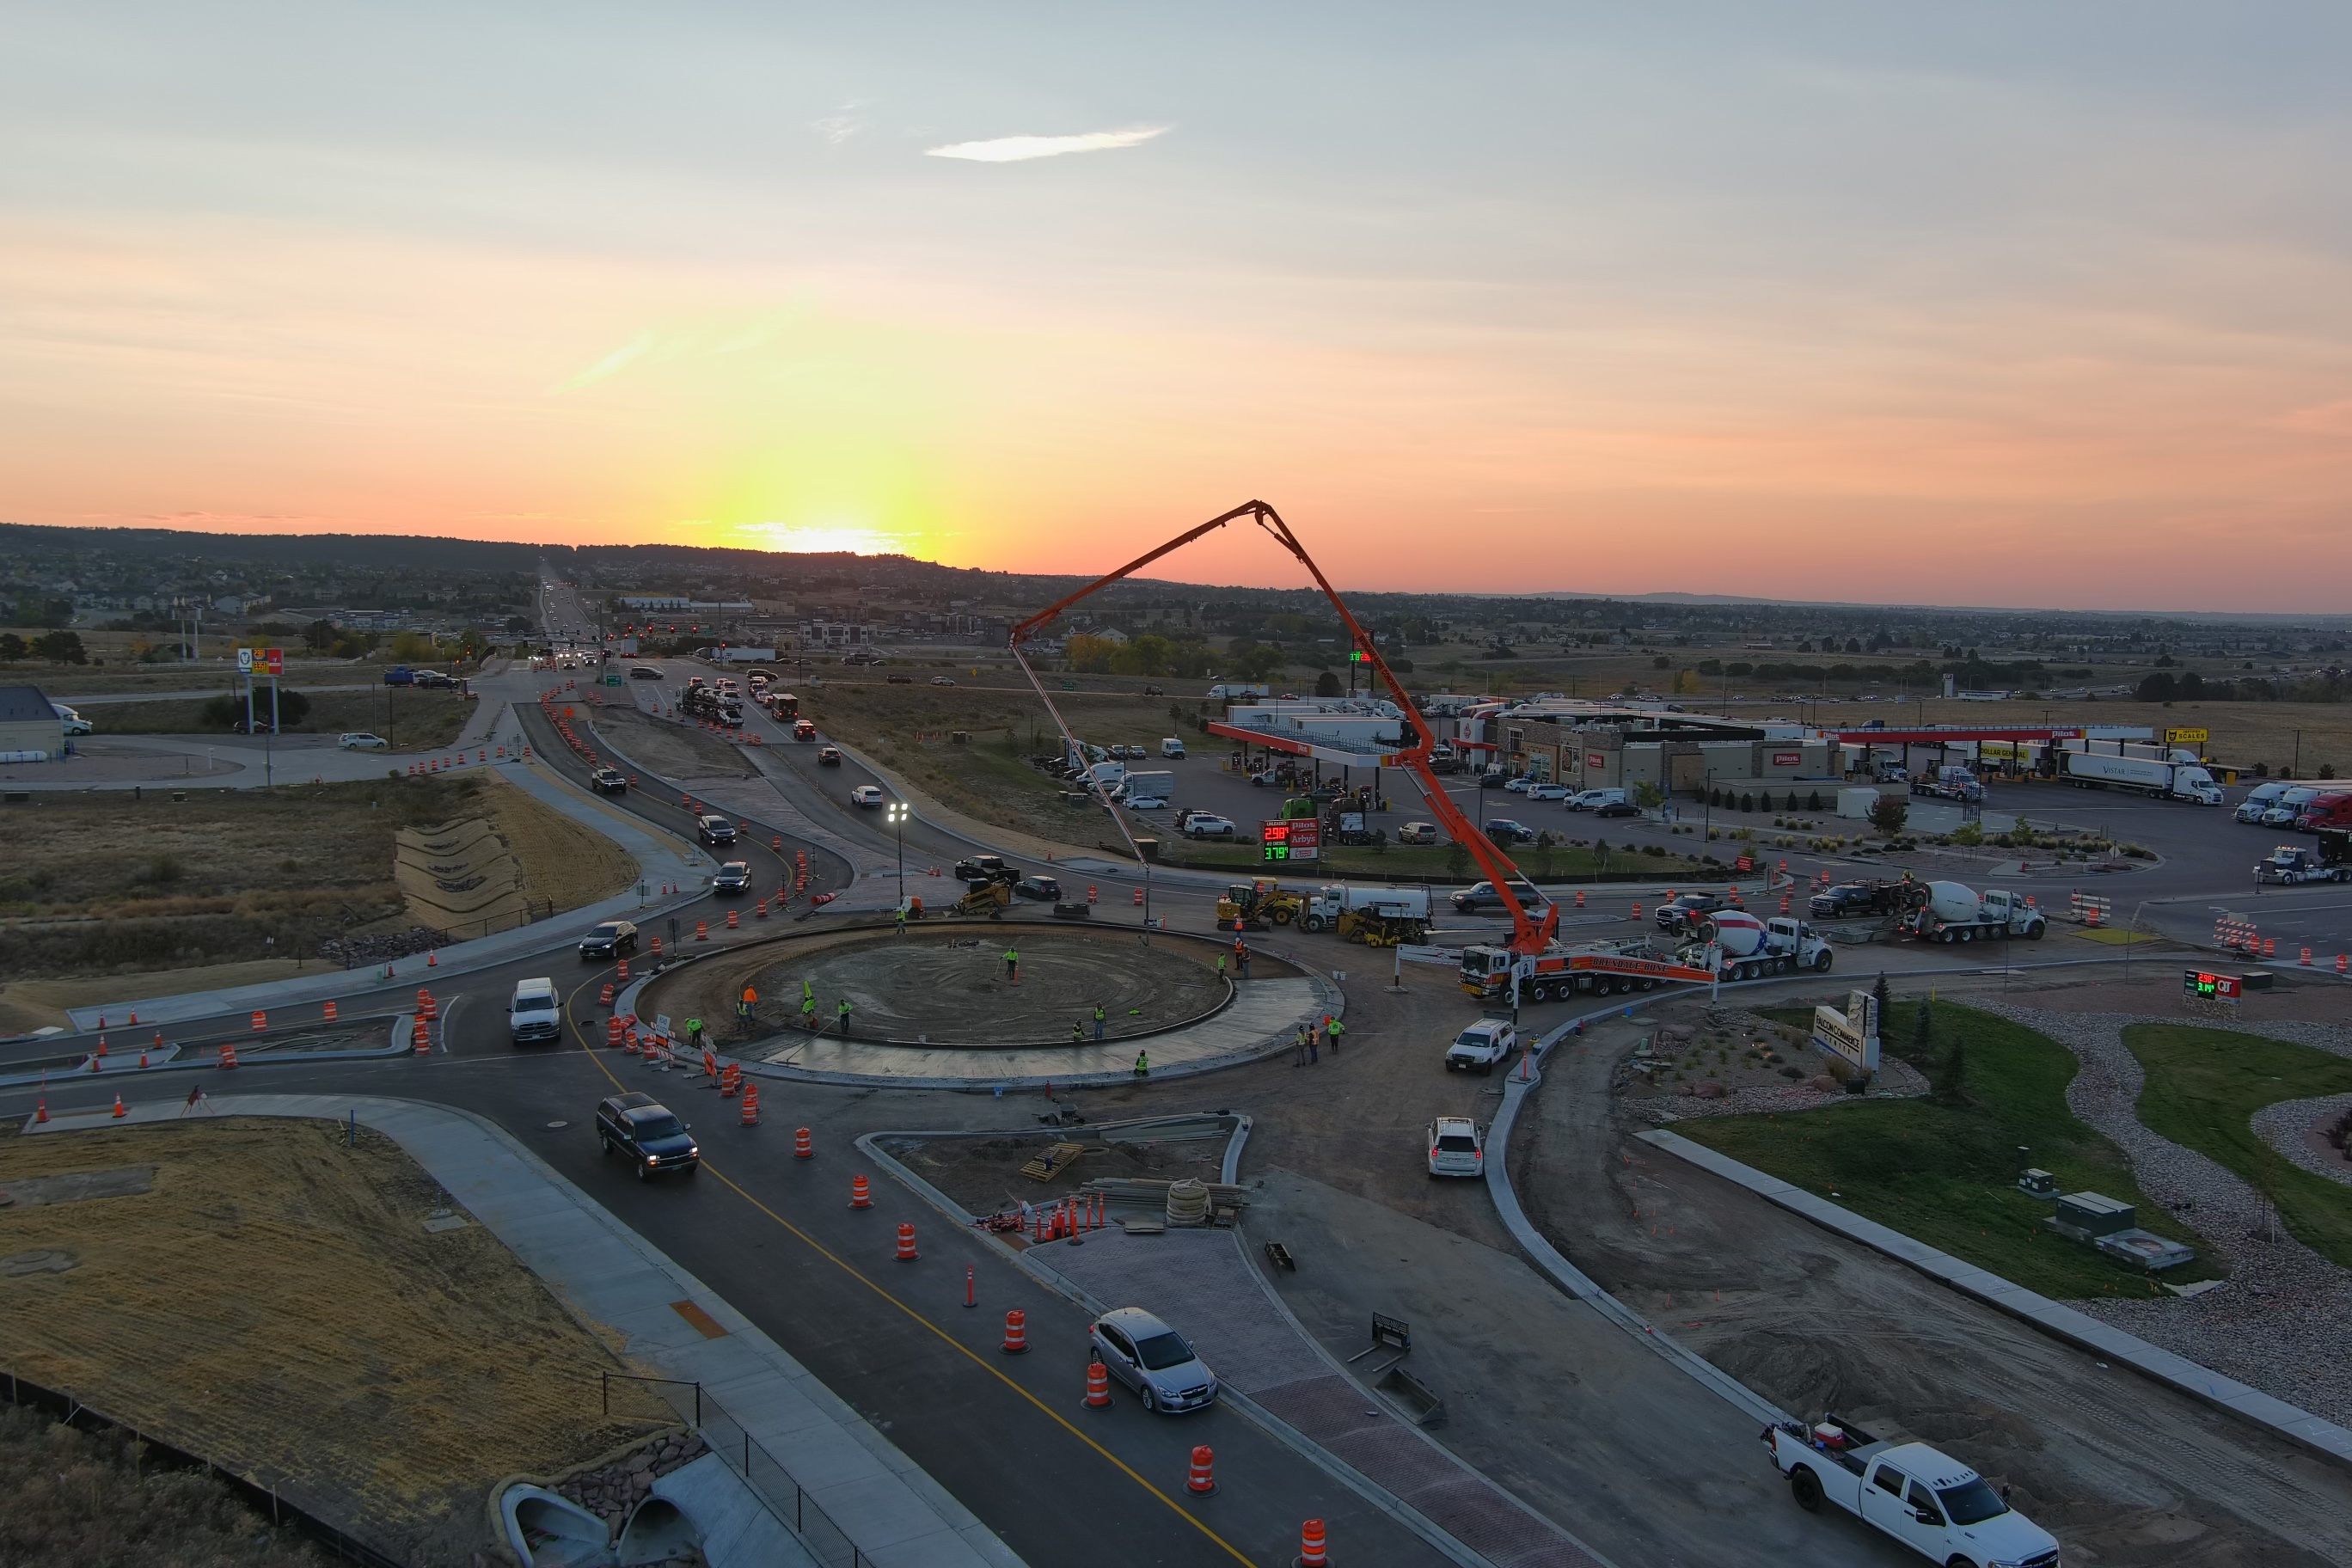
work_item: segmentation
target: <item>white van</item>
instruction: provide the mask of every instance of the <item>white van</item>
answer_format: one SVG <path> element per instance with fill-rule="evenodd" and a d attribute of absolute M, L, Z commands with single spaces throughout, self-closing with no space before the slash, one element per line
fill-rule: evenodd
<path fill-rule="evenodd" d="M 1591 810 L 1602 806 L 1622 804 L 1628 798 L 1623 788 L 1595 788 L 1580 791 L 1565 801 L 1565 809 L 1571 811 Z"/>
<path fill-rule="evenodd" d="M 1186 748 L 1183 741 L 1177 737 L 1166 737 L 1160 743 L 1160 752 L 1162 758 L 1181 760 L 1186 757 Z"/>
<path fill-rule="evenodd" d="M 522 979 L 515 985 L 509 1005 L 509 1031 L 513 1045 L 561 1040 L 562 1023 L 561 1005 L 551 978 L 541 977 Z"/>

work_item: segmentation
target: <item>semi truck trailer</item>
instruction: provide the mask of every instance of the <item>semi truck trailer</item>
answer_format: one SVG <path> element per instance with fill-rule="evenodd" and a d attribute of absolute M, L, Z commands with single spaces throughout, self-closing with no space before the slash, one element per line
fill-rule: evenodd
<path fill-rule="evenodd" d="M 2070 751 L 2060 753 L 2061 778 L 2079 787 L 2119 789 L 2151 796 L 2209 805 L 2222 805 L 2222 789 L 2203 765 L 2151 759 Z"/>

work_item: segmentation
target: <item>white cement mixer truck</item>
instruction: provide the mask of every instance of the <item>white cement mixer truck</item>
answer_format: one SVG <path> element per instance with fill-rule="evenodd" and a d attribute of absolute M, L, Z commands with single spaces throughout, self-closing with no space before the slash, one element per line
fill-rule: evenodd
<path fill-rule="evenodd" d="M 2039 910 L 2009 889 L 1996 889 L 1980 893 L 1960 883 L 1938 880 L 1924 884 L 1918 903 L 1901 918 L 1902 931 L 1919 940 L 1952 943 L 2020 937 L 2038 942 L 2045 933 L 2047 921 Z"/>
<path fill-rule="evenodd" d="M 1834 962 L 1831 944 L 1804 922 L 1790 917 L 1760 918 L 1745 910 L 1724 910 L 1702 918 L 1695 939 L 1678 949 L 1678 961 L 1695 969 L 1712 969 L 1722 980 L 1743 981 L 1803 970 L 1827 973 Z"/>

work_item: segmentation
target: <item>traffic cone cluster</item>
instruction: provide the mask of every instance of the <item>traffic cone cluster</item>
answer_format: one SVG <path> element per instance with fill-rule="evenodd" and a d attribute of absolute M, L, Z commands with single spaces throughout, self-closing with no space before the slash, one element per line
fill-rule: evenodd
<path fill-rule="evenodd" d="M 719 1076 L 719 1093 L 722 1099 L 735 1099 L 741 1083 L 742 1069 L 739 1064 L 730 1062 L 722 1068 Z"/>
<path fill-rule="evenodd" d="M 417 994 L 415 1012 L 418 1018 L 429 1021 L 437 1018 L 437 1003 L 428 990 L 420 988 Z"/>

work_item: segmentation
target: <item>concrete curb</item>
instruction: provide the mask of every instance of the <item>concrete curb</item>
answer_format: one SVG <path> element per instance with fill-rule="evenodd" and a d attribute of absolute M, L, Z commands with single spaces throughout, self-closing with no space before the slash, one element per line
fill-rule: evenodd
<path fill-rule="evenodd" d="M 1130 1068 L 985 1078 L 927 1078 L 884 1076 L 804 1068 L 747 1058 L 736 1053 L 746 1047 L 808 1037 L 789 1030 L 725 1050 L 710 1045 L 719 1060 L 740 1066 L 747 1076 L 781 1082 L 846 1087 L 936 1089 L 971 1093 L 985 1093 L 1056 1086 L 1074 1089 L 1127 1085 L 1135 1081 Z M 1152 1067 L 1150 1082 L 1186 1079 L 1268 1058 L 1292 1047 L 1291 1036 L 1279 1030 L 1252 1047 L 1198 1061 Z M 1345 1018 L 1345 993 L 1321 971 L 1286 953 L 1263 950 L 1294 968 L 1314 986 L 1318 999 L 1314 1012 Z M 635 1015 L 637 995 L 656 974 L 636 977 L 615 994 L 613 1011 L 617 1016 Z M 826 927 L 826 934 L 850 930 L 893 931 L 893 925 Z M 678 963 L 688 963 L 749 945 L 691 954 Z M 1233 1005 L 1230 995 L 1224 1008 L 1181 1027 L 1191 1027 L 1222 1016 Z M 994 1047 L 984 1049 L 1069 1049 L 1073 1047 Z M 1104 1049 L 1128 1042 L 1104 1041 L 1099 1047 L 1089 1042 L 1078 1049 Z M 870 1041 L 878 1050 L 898 1048 L 885 1041 Z M 1195 933 L 1162 933 L 1205 941 Z M 666 973 L 678 966 L 671 963 L 659 973 Z"/>
<path fill-rule="evenodd" d="M 341 1121 L 347 1114 L 392 1138 L 579 1315 L 626 1335 L 628 1352 L 682 1380 L 702 1382 L 776 1458 L 828 1479 L 808 1493 L 859 1547 L 860 1556 L 882 1568 L 928 1568 L 961 1563 L 976 1568 L 1023 1568 L 1023 1560 L 887 1438 L 718 1294 L 573 1185 L 496 1124 L 470 1111 L 415 1101 L 366 1096 L 273 1095 L 226 1099 L 209 1105 L 211 1114 Z M 182 1108 L 151 1100 L 121 1121 L 51 1122 L 25 1131 L 51 1131 L 175 1121 Z M 669 1305 L 670 1299 L 696 1305 L 726 1331 L 709 1339 Z"/>
<path fill-rule="evenodd" d="M 1493 1568 L 1490 1563 L 1396 1496 L 1378 1485 L 1248 1397 L 1228 1387 L 1221 1394 L 1240 1414 L 1401 1524 L 1462 1568 Z M 1055 1293 L 1099 1316 L 1111 1307 L 1038 1258 L 1033 1248 L 1013 1248 L 993 1232 L 975 1230 L 979 1219 L 931 1184 L 881 1150 L 874 1141 L 892 1137 L 971 1137 L 971 1131 L 949 1130 L 874 1131 L 855 1140 L 855 1146 L 939 1211 L 1003 1254 L 1013 1264 Z M 1345 1374 L 1276 1300 L 1276 1306 L 1318 1357 Z M 1247 1118 L 1242 1118 L 1229 1142 L 1225 1158 L 1228 1171 L 1238 1157 L 1239 1142 L 1248 1131 Z M 1435 1447 L 1434 1441 L 1416 1428 L 1406 1428 Z M 1242 1266 L 1256 1279 L 1256 1274 L 1244 1255 Z M 1447 1453 L 1448 1462 L 1461 1463 Z"/>
<path fill-rule="evenodd" d="M 1775 1205 L 1897 1261 L 2060 1340 L 2124 1365 L 2189 1396 L 2264 1428 L 2319 1455 L 2352 1468 L 2352 1432 L 1916 1240 L 1666 1130 L 1650 1130 L 1636 1135 L 1640 1140 L 1755 1193 Z"/>
<path fill-rule="evenodd" d="M 178 1058 L 177 1052 L 223 1043 L 235 1043 L 238 1037 L 222 1037 L 219 1041 L 171 1042 L 165 1047 L 175 1055 L 143 1068 L 118 1068 L 113 1075 L 81 1070 L 62 1075 L 40 1073 L 0 1076 L 0 1088 L 50 1087 L 64 1089 L 110 1083 L 119 1086 L 167 1071 L 221 1070 L 218 1059 Z M 274 1053 L 264 1050 L 238 1062 L 238 1068 L 389 1058 L 411 1053 L 410 1032 L 414 1014 L 364 1014 L 353 1022 L 391 1018 L 391 1037 L 384 1047 L 329 1051 Z"/>
<path fill-rule="evenodd" d="M 1488 1130 L 1485 1168 L 1487 1189 L 1506 1226 L 1537 1267 L 1572 1297 L 1586 1303 L 1633 1338 L 1748 1415 L 1768 1425 L 1792 1419 L 1787 1413 L 1656 1328 L 1573 1266 L 1528 1219 L 1508 1176 L 1508 1140 L 1524 1100 L 1543 1080 L 1540 1059 L 1555 1043 L 1575 1032 L 1580 1025 L 1613 1015 L 1628 1017 L 1634 1009 L 1687 993 L 1664 993 L 1614 1006 L 1560 1024 L 1534 1042 L 1523 1070 L 1509 1073 L 1504 1086 L 1504 1102 Z"/>

